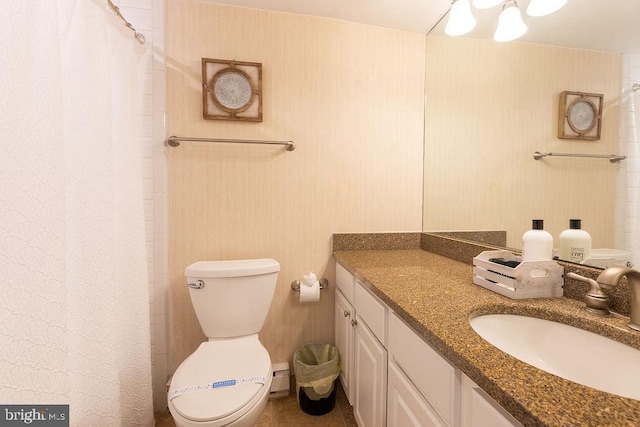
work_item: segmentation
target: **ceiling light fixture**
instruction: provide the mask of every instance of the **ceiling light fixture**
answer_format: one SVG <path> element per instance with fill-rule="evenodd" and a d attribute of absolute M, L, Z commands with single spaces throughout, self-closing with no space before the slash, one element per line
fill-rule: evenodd
<path fill-rule="evenodd" d="M 476 21 L 471 12 L 471 6 L 468 0 L 454 0 L 449 13 L 449 18 L 445 29 L 445 33 L 450 36 L 461 36 L 471 31 L 476 25 Z"/>
<path fill-rule="evenodd" d="M 494 41 L 505 42 L 514 40 L 525 34 L 527 30 L 527 26 L 522 19 L 521 13 L 516 0 L 506 0 L 503 5 L 502 10 L 499 16 L 498 25 L 494 35 Z"/>
<path fill-rule="evenodd" d="M 529 16 L 536 17 L 545 16 L 557 11 L 564 6 L 567 2 L 567 0 L 531 0 L 529 4 L 527 9 L 527 13 Z"/>

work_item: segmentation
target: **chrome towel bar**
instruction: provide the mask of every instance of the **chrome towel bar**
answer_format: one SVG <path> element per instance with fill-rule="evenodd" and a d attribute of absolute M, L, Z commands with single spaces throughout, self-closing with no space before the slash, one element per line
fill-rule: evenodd
<path fill-rule="evenodd" d="M 233 139 L 219 138 L 208 138 L 186 137 L 170 136 L 167 140 L 167 145 L 171 147 L 177 147 L 181 144 L 179 143 L 188 141 L 197 142 L 231 143 L 263 144 L 274 145 L 284 145 L 287 151 L 293 151 L 295 148 L 295 143 L 292 141 L 282 141 L 260 140 Z"/>
<path fill-rule="evenodd" d="M 550 153 L 535 151 L 532 157 L 536 160 L 539 160 L 544 157 L 551 156 L 573 157 L 594 158 L 603 158 L 607 159 L 612 163 L 616 163 L 627 158 L 625 157 L 627 156 L 611 155 L 581 154 L 565 153 L 554 153 L 548 152 Z"/>

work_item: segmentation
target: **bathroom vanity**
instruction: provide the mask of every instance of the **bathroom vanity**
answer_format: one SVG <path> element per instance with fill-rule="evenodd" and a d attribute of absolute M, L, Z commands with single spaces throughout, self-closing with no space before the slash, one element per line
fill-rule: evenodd
<path fill-rule="evenodd" d="M 585 312 L 582 302 L 567 298 L 512 300 L 472 284 L 471 259 L 466 263 L 417 248 L 382 250 L 336 250 L 335 340 L 342 357 L 341 381 L 359 424 L 364 427 L 423 426 L 635 426 L 640 425 L 640 401 L 622 397 L 577 384 L 540 370 L 498 350 L 475 333 L 468 322 L 471 316 L 493 313 L 515 313 L 572 324 L 640 349 L 640 333 L 629 330 L 623 317 L 598 317 Z M 600 361 L 593 361 L 594 369 L 607 369 Z"/>

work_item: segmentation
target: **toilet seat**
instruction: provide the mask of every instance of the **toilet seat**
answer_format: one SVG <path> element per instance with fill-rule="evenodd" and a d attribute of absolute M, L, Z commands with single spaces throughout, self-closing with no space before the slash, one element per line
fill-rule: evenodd
<path fill-rule="evenodd" d="M 169 397 L 175 392 L 185 391 L 171 399 L 170 404 L 176 412 L 186 419 L 197 422 L 209 422 L 218 421 L 223 425 L 228 424 L 246 413 L 270 391 L 272 371 L 269 354 L 259 341 L 255 335 L 236 338 L 205 342 L 177 368 L 171 382 Z M 226 382 L 231 380 L 240 380 L 237 385 L 211 387 L 212 383 Z"/>

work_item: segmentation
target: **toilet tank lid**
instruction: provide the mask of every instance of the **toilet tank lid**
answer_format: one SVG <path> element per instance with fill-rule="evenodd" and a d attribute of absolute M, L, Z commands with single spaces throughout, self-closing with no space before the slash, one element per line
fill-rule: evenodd
<path fill-rule="evenodd" d="M 277 272 L 281 269 L 279 263 L 274 259 L 249 259 L 245 260 L 232 260 L 210 261 L 202 261 L 189 265 L 184 272 L 187 277 L 200 278 L 234 277 L 243 276 L 252 276 Z"/>

